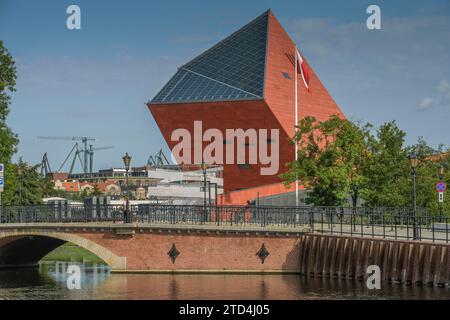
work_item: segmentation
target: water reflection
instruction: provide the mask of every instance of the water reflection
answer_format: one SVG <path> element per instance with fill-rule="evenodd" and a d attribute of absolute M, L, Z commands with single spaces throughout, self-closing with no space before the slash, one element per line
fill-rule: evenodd
<path fill-rule="evenodd" d="M 140 274 L 112 274 L 107 266 L 96 264 L 79 264 L 81 271 L 81 290 L 69 290 L 67 286 L 67 280 L 70 275 L 67 272 L 68 265 L 73 263 L 56 262 L 41 264 L 40 269 L 4 270 L 0 271 L 0 299 L 450 299 L 450 289 L 419 287 L 382 283 L 382 290 L 368 290 L 362 282 L 333 279 L 310 278 L 293 275 L 185 275 L 157 274 L 148 275 Z"/>
<path fill-rule="evenodd" d="M 72 273 L 69 273 L 68 270 L 69 265 L 75 265 L 80 267 L 81 274 L 80 275 L 81 289 L 86 290 L 96 287 L 107 279 L 110 275 L 110 269 L 107 265 L 94 263 L 92 264 L 81 263 L 71 262 L 56 262 L 54 263 L 43 263 L 39 266 L 42 270 L 42 273 L 46 274 L 45 273 L 57 283 L 66 284 L 69 277 Z"/>

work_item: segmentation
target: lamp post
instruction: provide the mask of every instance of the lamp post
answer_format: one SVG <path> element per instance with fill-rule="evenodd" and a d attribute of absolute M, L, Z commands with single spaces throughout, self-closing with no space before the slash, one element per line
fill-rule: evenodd
<path fill-rule="evenodd" d="M 418 165 L 418 159 L 415 153 L 414 153 L 410 155 L 410 165 L 412 170 L 413 182 L 413 234 L 413 240 L 418 240 L 417 223 L 417 218 L 416 191 L 416 169 Z"/>
<path fill-rule="evenodd" d="M 130 165 L 132 157 L 127 154 L 129 153 L 127 153 L 122 157 L 126 172 L 126 202 L 125 217 L 124 221 L 125 223 L 129 223 L 131 222 L 129 208 L 129 197 L 130 199 L 129 186 L 128 177 L 129 173 Z"/>
<path fill-rule="evenodd" d="M 206 208 L 207 204 L 206 191 L 206 174 L 208 166 L 208 164 L 207 163 L 203 161 L 202 164 L 203 180 L 204 202 L 204 215 L 203 219 L 205 222 L 206 218 Z"/>
<path fill-rule="evenodd" d="M 439 168 L 439 172 L 438 176 L 440 183 L 444 178 L 444 174 L 445 168 L 444 164 L 441 163 Z M 439 222 L 443 222 L 443 202 L 439 202 Z"/>

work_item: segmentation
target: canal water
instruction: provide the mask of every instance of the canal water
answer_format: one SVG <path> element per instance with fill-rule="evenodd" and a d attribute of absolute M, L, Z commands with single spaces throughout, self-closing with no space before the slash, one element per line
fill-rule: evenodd
<path fill-rule="evenodd" d="M 79 266 L 80 275 L 79 279 L 80 289 L 69 289 L 68 283 L 75 283 L 68 273 L 69 262 L 47 262 L 34 269 L 0 270 L 0 299 L 233 299 L 386 299 L 450 299 L 450 288 L 440 288 L 420 287 L 383 283 L 381 290 L 370 290 L 365 287 L 364 283 L 355 281 L 311 278 L 294 275 L 175 275 L 166 274 L 162 275 L 128 274 L 111 274 L 109 268 L 105 265 L 93 264 L 75 264 Z"/>

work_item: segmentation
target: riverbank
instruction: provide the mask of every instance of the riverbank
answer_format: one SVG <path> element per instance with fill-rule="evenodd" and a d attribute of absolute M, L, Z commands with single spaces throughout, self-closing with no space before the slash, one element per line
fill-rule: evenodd
<path fill-rule="evenodd" d="M 101 263 L 105 263 L 100 258 L 88 251 L 78 246 L 71 243 L 65 243 L 65 244 L 57 248 L 44 257 L 41 261 L 54 261 L 75 262 Z"/>

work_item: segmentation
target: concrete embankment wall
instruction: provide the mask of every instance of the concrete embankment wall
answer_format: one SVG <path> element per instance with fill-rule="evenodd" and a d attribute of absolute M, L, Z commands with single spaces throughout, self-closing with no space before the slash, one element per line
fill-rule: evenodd
<path fill-rule="evenodd" d="M 381 280 L 394 282 L 442 286 L 449 285 L 450 279 L 450 245 L 434 243 L 413 241 L 402 241 L 386 239 L 380 239 L 348 237 L 315 234 L 313 235 L 306 235 L 300 245 L 300 272 L 308 276 L 364 280 L 371 274 L 366 274 L 368 265 L 379 265 L 381 273 Z"/>

